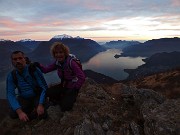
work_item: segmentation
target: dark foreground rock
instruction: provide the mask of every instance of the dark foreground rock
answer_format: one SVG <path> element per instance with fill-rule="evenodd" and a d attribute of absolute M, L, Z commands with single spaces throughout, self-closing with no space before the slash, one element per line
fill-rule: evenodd
<path fill-rule="evenodd" d="M 13 120 L 8 117 L 4 118 L 4 120 L 0 122 L 0 127 L 1 135 L 57 135 L 178 135 L 178 133 L 180 122 L 180 99 L 172 100 L 168 100 L 155 91 L 148 89 L 138 89 L 121 84 L 116 84 L 115 83 L 116 87 L 103 87 L 97 83 L 92 80 L 87 78 L 85 83 L 81 89 L 76 102 L 74 106 L 72 111 L 62 113 L 59 106 L 49 106 L 48 111 L 49 117 L 45 120 L 40 120 L 36 119 L 25 123 L 18 120 Z M 116 90 L 112 89 L 116 88 Z"/>
<path fill-rule="evenodd" d="M 5 99 L 0 99 L 0 111 L 1 109 L 0 114 L 0 120 L 1 122 L 3 118 L 7 116 L 7 113 L 9 109 L 8 105 L 8 101 Z"/>

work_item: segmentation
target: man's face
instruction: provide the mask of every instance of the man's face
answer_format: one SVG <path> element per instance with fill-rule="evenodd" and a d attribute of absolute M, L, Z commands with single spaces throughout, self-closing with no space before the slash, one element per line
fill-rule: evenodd
<path fill-rule="evenodd" d="M 25 56 L 21 53 L 16 53 L 18 54 L 13 54 L 11 58 L 13 66 L 17 68 L 19 70 L 25 69 L 24 68 L 26 64 Z"/>

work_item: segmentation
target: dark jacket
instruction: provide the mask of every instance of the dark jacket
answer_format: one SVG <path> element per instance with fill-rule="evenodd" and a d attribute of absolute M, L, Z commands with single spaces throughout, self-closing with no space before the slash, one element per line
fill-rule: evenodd
<path fill-rule="evenodd" d="M 72 60 L 71 67 L 70 66 L 70 62 L 71 56 L 68 56 L 64 62 L 65 63 L 61 64 L 57 61 L 56 61 L 51 64 L 47 66 L 40 65 L 41 69 L 43 73 L 47 73 L 52 71 L 57 70 L 57 73 L 61 80 L 63 79 L 64 81 L 65 87 L 71 89 L 80 89 L 85 80 L 85 75 L 83 71 L 76 62 L 77 61 Z"/>

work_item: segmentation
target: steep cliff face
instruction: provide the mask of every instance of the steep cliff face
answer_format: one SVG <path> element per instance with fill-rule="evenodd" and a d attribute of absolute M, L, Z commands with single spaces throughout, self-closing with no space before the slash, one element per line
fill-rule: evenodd
<path fill-rule="evenodd" d="M 124 85 L 119 83 L 115 84 L 111 87 L 100 85 L 91 79 L 87 78 L 84 85 L 81 89 L 76 102 L 74 106 L 72 111 L 62 113 L 59 106 L 49 106 L 48 111 L 49 117 L 45 120 L 33 120 L 29 122 L 24 123 L 17 120 L 12 120 L 7 116 L 0 124 L 0 128 L 1 134 L 12 134 L 23 135 L 27 134 L 40 135 L 51 135 L 49 134 L 58 135 L 154 135 L 152 134 L 161 135 L 174 135 L 178 134 L 180 119 L 179 120 L 180 108 L 180 99 L 172 100 L 168 100 L 164 97 L 158 93 L 152 90 L 148 89 L 138 89 Z"/>

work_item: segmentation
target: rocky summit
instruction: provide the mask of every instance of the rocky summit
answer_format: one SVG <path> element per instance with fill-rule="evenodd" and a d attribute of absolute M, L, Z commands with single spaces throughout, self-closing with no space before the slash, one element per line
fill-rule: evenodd
<path fill-rule="evenodd" d="M 39 120 L 38 119 L 27 122 L 20 122 L 18 119 L 14 120 L 10 119 L 7 115 L 0 123 L 0 127 L 1 135 L 178 135 L 180 127 L 180 99 L 168 99 L 160 94 L 150 89 L 139 89 L 132 87 L 119 83 L 114 84 L 110 86 L 99 84 L 89 78 L 87 78 L 84 85 L 81 89 L 76 102 L 74 106 L 72 111 L 62 113 L 58 105 L 53 105 L 49 106 L 48 111 L 49 116 L 47 119 Z"/>

